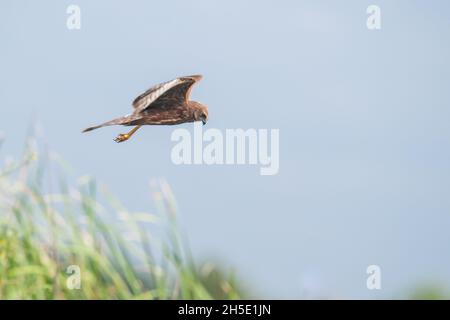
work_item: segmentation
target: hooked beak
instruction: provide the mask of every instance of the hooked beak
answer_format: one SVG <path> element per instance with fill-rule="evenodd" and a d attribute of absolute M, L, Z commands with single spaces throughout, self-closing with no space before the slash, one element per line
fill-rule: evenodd
<path fill-rule="evenodd" d="M 203 126 L 204 125 L 207 123 L 206 119 L 202 119 Z"/>

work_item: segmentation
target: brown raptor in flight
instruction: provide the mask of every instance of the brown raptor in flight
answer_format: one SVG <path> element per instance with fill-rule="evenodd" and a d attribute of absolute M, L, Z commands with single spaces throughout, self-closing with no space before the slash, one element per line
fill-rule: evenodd
<path fill-rule="evenodd" d="M 152 87 L 135 99 L 132 104 L 134 108 L 133 113 L 104 123 L 103 124 L 86 128 L 83 132 L 91 131 L 106 126 L 116 125 L 135 126 L 131 131 L 125 134 L 119 134 L 114 140 L 119 143 L 127 140 L 143 125 L 174 125 L 188 122 L 201 121 L 206 124 L 208 117 L 208 107 L 196 101 L 189 101 L 189 96 L 193 85 L 202 79 L 201 75 L 190 76 L 180 77 L 173 80 L 156 85 Z"/>

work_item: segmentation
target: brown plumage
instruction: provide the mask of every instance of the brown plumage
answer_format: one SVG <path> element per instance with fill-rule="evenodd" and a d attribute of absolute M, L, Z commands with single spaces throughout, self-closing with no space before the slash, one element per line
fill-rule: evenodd
<path fill-rule="evenodd" d="M 83 132 L 91 131 L 106 126 L 116 125 L 133 126 L 137 126 L 127 134 L 120 134 L 114 141 L 121 142 L 128 140 L 142 125 L 174 125 L 188 122 L 201 121 L 206 124 L 208 117 L 208 107 L 196 101 L 189 101 L 189 96 L 193 86 L 197 82 L 201 80 L 202 75 L 194 75 L 192 76 L 180 77 L 170 81 L 162 83 L 152 87 L 136 98 L 133 102 L 134 111 L 129 115 L 112 120 L 99 125 L 86 128 Z"/>

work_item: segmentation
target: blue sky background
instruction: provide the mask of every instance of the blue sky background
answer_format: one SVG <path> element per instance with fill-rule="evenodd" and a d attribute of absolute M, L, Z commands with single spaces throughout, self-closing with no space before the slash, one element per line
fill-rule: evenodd
<path fill-rule="evenodd" d="M 449 1 L 220 1 L 18 1 L 0 1 L 0 130 L 7 137 L 1 154 L 19 154 L 33 116 L 42 124 L 48 144 L 76 168 L 77 175 L 91 174 L 104 183 L 132 210 L 149 210 L 153 208 L 148 186 L 151 178 L 165 177 L 171 185 L 178 200 L 182 222 L 195 254 L 200 257 L 218 257 L 234 266 L 250 285 L 268 297 L 295 298 L 304 296 L 305 289 L 337 297 L 356 298 L 391 297 L 424 282 L 450 284 L 450 34 Z M 127 143 L 118 145 L 111 140 L 124 129 L 113 126 L 84 136 L 80 129 L 130 112 L 133 98 L 152 85 L 178 76 L 198 73 L 205 75 L 203 81 L 193 90 L 192 99 L 208 103 L 210 117 L 208 128 L 280 128 L 280 173 L 275 176 L 261 176 L 255 166 L 174 166 L 170 160 L 172 127 L 146 127 Z M 382 12 L 382 30 L 370 32 L 366 27 L 366 7 L 371 4 L 380 5 Z M 366 290 L 366 266 L 378 264 L 382 271 L 382 291 Z M 81 31 L 69 31 L 66 27 L 66 7 L 75 3 L 81 7 Z"/>

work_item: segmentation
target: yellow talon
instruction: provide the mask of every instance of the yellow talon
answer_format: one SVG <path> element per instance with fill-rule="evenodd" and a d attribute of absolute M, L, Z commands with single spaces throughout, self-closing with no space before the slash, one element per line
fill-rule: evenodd
<path fill-rule="evenodd" d="M 116 141 L 118 143 L 126 141 L 142 126 L 139 125 L 134 128 L 129 132 L 126 134 L 120 134 L 113 140 Z"/>
<path fill-rule="evenodd" d="M 128 134 L 119 134 L 114 140 L 115 142 L 120 143 L 126 141 L 130 138 L 130 135 Z"/>

